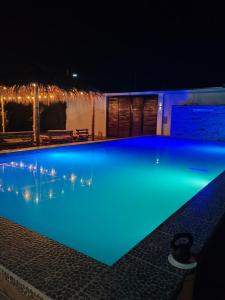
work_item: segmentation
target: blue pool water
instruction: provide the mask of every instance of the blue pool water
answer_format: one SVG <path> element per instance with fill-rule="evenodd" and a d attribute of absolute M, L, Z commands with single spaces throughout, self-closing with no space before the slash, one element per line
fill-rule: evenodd
<path fill-rule="evenodd" d="M 225 144 L 213 143 L 202 143 L 194 141 L 177 140 L 163 137 L 141 137 L 100 143 L 61 147 L 36 151 L 28 151 L 0 156 L 0 215 L 79 251 L 109 265 L 116 261 L 159 225 L 213 179 L 225 169 Z"/>

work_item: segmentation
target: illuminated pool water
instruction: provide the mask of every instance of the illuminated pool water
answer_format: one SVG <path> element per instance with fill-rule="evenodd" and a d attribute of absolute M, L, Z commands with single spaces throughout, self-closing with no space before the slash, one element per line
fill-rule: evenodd
<path fill-rule="evenodd" d="M 225 169 L 225 145 L 217 143 L 202 143 L 194 141 L 177 140 L 163 137 L 144 137 L 107 142 L 54 148 L 35 151 L 28 151 L 0 156 L 0 215 L 79 251 L 109 265 L 116 261 L 159 225 L 213 179 Z"/>

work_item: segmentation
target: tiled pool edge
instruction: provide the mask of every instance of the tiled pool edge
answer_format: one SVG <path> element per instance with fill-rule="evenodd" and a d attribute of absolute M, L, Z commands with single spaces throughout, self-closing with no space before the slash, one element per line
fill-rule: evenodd
<path fill-rule="evenodd" d="M 194 251 L 199 255 L 225 213 L 225 172 L 223 172 L 189 201 L 177 211 L 135 247 L 111 267 L 103 265 L 84 255 L 28 230 L 7 220 L 0 218 L 1 231 L 0 236 L 0 264 L 21 279 L 20 282 L 27 282 L 36 289 L 54 299 L 149 299 L 170 299 L 175 296 L 182 284 L 183 279 L 187 272 L 179 270 L 169 265 L 167 259 L 170 241 L 175 233 L 185 231 L 192 232 L 195 240 Z M 23 254 L 27 251 L 31 254 L 29 259 Z"/>
<path fill-rule="evenodd" d="M 25 295 L 23 296 L 28 297 L 37 300 L 50 300 L 52 299 L 42 293 L 34 287 L 27 282 L 20 278 L 18 276 L 7 269 L 2 265 L 0 265 L 0 277 L 1 281 L 2 279 L 10 283 L 16 290 L 21 291 Z M 11 295 L 8 295 L 6 294 L 6 295 L 11 297 Z M 7 291 L 6 291 L 6 293 L 9 292 Z"/>
<path fill-rule="evenodd" d="M 65 143 L 60 143 L 45 145 L 36 146 L 21 148 L 4 149 L 0 149 L 0 155 L 16 153 L 18 153 L 26 151 L 30 151 L 48 149 L 52 149 L 61 147 L 65 147 L 78 146 L 87 144 L 100 143 L 113 141 L 123 139 L 128 139 L 126 138 L 110 138 L 106 139 L 99 139 L 79 142 Z M 131 138 L 135 138 L 133 137 L 128 137 Z"/>

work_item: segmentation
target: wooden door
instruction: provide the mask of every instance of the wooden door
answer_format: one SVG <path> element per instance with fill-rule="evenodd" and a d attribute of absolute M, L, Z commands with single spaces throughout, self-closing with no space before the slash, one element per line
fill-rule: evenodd
<path fill-rule="evenodd" d="M 118 97 L 112 97 L 108 98 L 107 130 L 107 135 L 110 137 L 124 137 L 146 135 L 152 135 L 156 134 L 157 122 L 157 114 L 158 104 L 157 95 L 149 96 L 136 96 L 132 97 L 128 96 Z"/>
<path fill-rule="evenodd" d="M 118 129 L 119 111 L 119 98 L 114 97 L 108 99 L 108 106 L 107 129 L 107 135 L 110 137 L 118 137 Z"/>
<path fill-rule="evenodd" d="M 157 97 L 150 97 L 144 99 L 143 112 L 143 135 L 154 135 L 156 134 L 157 124 L 157 118 L 158 102 Z"/>
<path fill-rule="evenodd" d="M 134 97 L 132 103 L 132 117 L 131 132 L 131 136 L 138 136 L 142 135 L 143 115 L 143 97 L 139 96 L 140 97 Z"/>
<path fill-rule="evenodd" d="M 131 98 L 129 97 L 120 97 L 119 102 L 119 117 L 118 136 L 121 137 L 129 137 L 130 135 L 131 117 Z"/>

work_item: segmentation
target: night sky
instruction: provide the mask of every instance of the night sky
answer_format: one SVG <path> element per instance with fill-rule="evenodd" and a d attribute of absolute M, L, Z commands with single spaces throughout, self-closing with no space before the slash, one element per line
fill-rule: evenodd
<path fill-rule="evenodd" d="M 72 87 L 104 91 L 121 91 L 170 89 L 220 86 L 225 83 L 225 21 L 223 9 L 211 1 L 211 5 L 198 6 L 196 2 L 184 1 L 175 2 L 171 1 L 136 1 L 132 4 L 124 1 L 105 1 L 104 4 L 96 1 L 75 1 L 73 6 L 63 0 L 50 6 L 31 0 L 29 5 L 16 4 L 12 2 L 6 7 L 1 7 L 0 18 L 0 32 L 1 36 L 0 51 L 0 81 L 5 84 L 24 83 L 32 81 L 57 84 L 63 87 Z M 71 78 L 73 71 L 80 76 L 76 79 Z"/>

